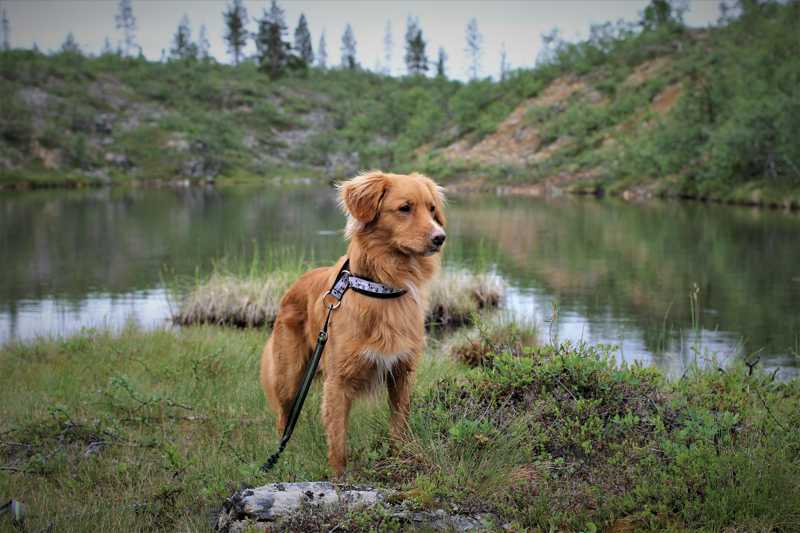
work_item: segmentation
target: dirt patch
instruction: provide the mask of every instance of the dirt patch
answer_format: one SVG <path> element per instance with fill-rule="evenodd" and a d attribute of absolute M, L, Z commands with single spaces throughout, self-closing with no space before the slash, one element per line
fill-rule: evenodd
<path fill-rule="evenodd" d="M 61 168 L 62 158 L 60 150 L 54 149 L 48 149 L 42 146 L 38 141 L 34 139 L 31 144 L 31 153 L 42 162 L 43 165 L 46 169 L 55 170 Z"/>
<path fill-rule="evenodd" d="M 666 87 L 657 95 L 656 95 L 651 104 L 651 111 L 662 116 L 669 112 L 674 106 L 683 92 L 683 88 L 681 83 L 675 83 Z"/>
<path fill-rule="evenodd" d="M 525 165 L 531 162 L 540 162 L 546 159 L 563 144 L 540 151 L 541 135 L 538 128 L 526 124 L 525 116 L 531 108 L 548 108 L 559 104 L 578 91 L 586 91 L 587 87 L 584 81 L 571 77 L 561 77 L 552 82 L 541 94 L 520 104 L 497 128 L 495 132 L 473 145 L 466 139 L 458 140 L 442 151 L 444 157 L 451 160 L 465 160 L 490 165 L 499 164 Z"/>
<path fill-rule="evenodd" d="M 653 77 L 672 63 L 671 59 L 667 57 L 660 57 L 655 59 L 647 61 L 637 66 L 623 83 L 623 87 L 634 87 L 640 85 Z"/>

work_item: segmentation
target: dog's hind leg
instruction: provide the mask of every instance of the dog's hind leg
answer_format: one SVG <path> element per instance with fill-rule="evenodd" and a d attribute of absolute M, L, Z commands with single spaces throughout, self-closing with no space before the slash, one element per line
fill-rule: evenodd
<path fill-rule="evenodd" d="M 262 354 L 260 374 L 261 383 L 269 404 L 276 413 L 276 427 L 278 434 L 282 433 L 287 423 L 294 398 L 299 388 L 310 352 L 302 331 L 295 327 L 288 326 L 280 321 L 276 321 L 273 333 L 267 343 Z"/>

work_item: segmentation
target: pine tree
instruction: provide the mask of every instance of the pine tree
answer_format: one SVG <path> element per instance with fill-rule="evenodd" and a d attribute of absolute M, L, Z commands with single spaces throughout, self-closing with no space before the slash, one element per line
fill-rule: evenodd
<path fill-rule="evenodd" d="M 478 29 L 478 24 L 476 18 L 471 18 L 468 23 L 466 30 L 466 47 L 465 51 L 468 58 L 468 69 L 467 73 L 469 78 L 473 80 L 477 79 L 480 74 L 480 61 L 482 41 L 482 37 Z"/>
<path fill-rule="evenodd" d="M 357 68 L 358 64 L 356 58 L 356 42 L 351 25 L 348 23 L 342 36 L 341 55 L 342 67 L 353 70 Z"/>
<path fill-rule="evenodd" d="M 511 67 L 507 57 L 507 53 L 505 43 L 502 43 L 501 49 L 500 64 L 500 81 L 505 81 L 509 74 Z"/>
<path fill-rule="evenodd" d="M 208 38 L 208 34 L 206 25 L 204 23 L 200 28 L 196 45 L 197 50 L 197 54 L 200 60 L 207 61 L 210 59 L 210 42 Z"/>
<path fill-rule="evenodd" d="M 423 75 L 428 69 L 428 61 L 425 50 L 426 44 L 422 35 L 422 31 L 419 27 L 419 23 L 417 19 L 409 16 L 407 20 L 407 29 L 405 38 L 406 42 L 406 48 L 405 59 L 407 70 L 410 75 Z"/>
<path fill-rule="evenodd" d="M 2 18 L 0 22 L 0 32 L 2 35 L 2 50 L 11 50 L 10 39 L 10 22 L 8 18 L 7 13 L 5 8 L 3 8 L 2 13 Z"/>
<path fill-rule="evenodd" d="M 319 42 L 317 56 L 317 63 L 319 68 L 323 69 L 327 69 L 327 49 L 325 33 L 323 29 Z"/>
<path fill-rule="evenodd" d="M 436 76 L 442 78 L 446 78 L 446 65 L 447 55 L 443 47 L 438 48 L 438 56 L 436 66 Z"/>
<path fill-rule="evenodd" d="M 654 30 L 664 27 L 679 28 L 683 26 L 683 15 L 687 8 L 686 3 L 675 0 L 651 0 L 649 4 L 645 9 L 642 15 L 641 26 L 646 30 Z"/>
<path fill-rule="evenodd" d="M 294 35 L 294 50 L 305 65 L 310 66 L 313 64 L 314 58 L 311 36 L 308 27 L 306 18 L 304 14 L 301 14 Z"/>
<path fill-rule="evenodd" d="M 180 21 L 179 25 L 173 38 L 173 46 L 170 52 L 170 58 L 178 60 L 187 60 L 196 59 L 198 51 L 197 46 L 192 41 L 190 24 L 188 16 L 184 14 Z"/>
<path fill-rule="evenodd" d="M 263 16 L 258 22 L 258 31 L 256 37 L 256 45 L 261 68 L 267 72 L 271 78 L 276 79 L 282 74 L 286 67 L 288 62 L 290 46 L 284 39 L 287 29 L 283 10 L 278 5 L 276 0 L 272 0 L 269 12 L 265 11 Z"/>
<path fill-rule="evenodd" d="M 113 54 L 114 52 L 111 42 L 108 36 L 105 37 L 105 38 L 103 47 L 101 51 L 101 56 L 108 56 Z"/>
<path fill-rule="evenodd" d="M 414 53 L 414 68 L 416 74 L 424 75 L 428 70 L 428 59 L 426 53 L 426 44 L 423 38 L 421 29 L 419 30 L 415 38 L 412 42 L 412 46 Z"/>
<path fill-rule="evenodd" d="M 232 55 L 234 60 L 235 66 L 239 64 L 246 46 L 249 35 L 247 27 L 249 20 L 247 11 L 242 0 L 234 0 L 223 14 L 226 28 L 224 36 L 228 49 L 228 53 Z"/>
<path fill-rule="evenodd" d="M 541 37 L 542 44 L 536 59 L 536 65 L 546 65 L 554 62 L 565 45 L 564 41 L 561 37 L 560 31 L 558 28 L 554 28 L 548 32 L 543 33 Z"/>
<path fill-rule="evenodd" d="M 123 31 L 123 37 L 124 55 L 130 56 L 137 47 L 135 39 L 135 34 L 137 27 L 136 20 L 133 14 L 131 0 L 119 0 L 117 16 L 115 16 L 116 28 Z"/>
<path fill-rule="evenodd" d="M 393 41 L 391 21 L 387 20 L 385 28 L 384 45 L 384 64 L 383 73 L 388 76 L 390 76 L 392 72 L 392 57 Z"/>
<path fill-rule="evenodd" d="M 63 53 L 74 54 L 82 54 L 80 47 L 76 41 L 72 32 L 69 32 L 66 37 L 64 42 L 62 45 L 61 50 Z"/>

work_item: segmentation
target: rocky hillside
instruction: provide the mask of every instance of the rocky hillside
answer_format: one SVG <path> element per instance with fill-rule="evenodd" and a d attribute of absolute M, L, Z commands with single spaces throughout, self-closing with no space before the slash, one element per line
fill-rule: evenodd
<path fill-rule="evenodd" d="M 6 96 L 0 121 L 0 186 L 187 180 L 199 181 L 313 177 L 338 178 L 365 168 L 419 169 L 466 187 L 500 186 L 534 195 L 553 187 L 579 192 L 607 192 L 628 195 L 669 194 L 791 206 L 800 205 L 800 149 L 792 134 L 800 129 L 800 55 L 796 35 L 800 33 L 799 2 L 755 4 L 743 3 L 737 17 L 709 30 L 689 30 L 672 18 L 654 26 L 606 25 L 593 28 L 590 39 L 580 43 L 554 43 L 549 60 L 532 70 L 517 70 L 505 81 L 479 80 L 467 83 L 420 77 L 391 78 L 364 71 L 311 70 L 272 81 L 251 62 L 237 67 L 197 61 L 156 63 L 109 54 L 92 59 L 68 51 L 48 56 L 21 50 L 0 53 L 0 88 Z"/>

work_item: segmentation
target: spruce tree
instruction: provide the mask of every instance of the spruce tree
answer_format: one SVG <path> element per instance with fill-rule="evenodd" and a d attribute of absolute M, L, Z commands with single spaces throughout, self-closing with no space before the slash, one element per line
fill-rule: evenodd
<path fill-rule="evenodd" d="M 479 33 L 477 20 L 474 17 L 469 20 L 466 30 L 466 47 L 465 51 L 468 59 L 468 69 L 467 73 L 469 78 L 473 80 L 477 79 L 480 74 L 480 61 L 482 41 L 482 35 Z"/>
<path fill-rule="evenodd" d="M 188 16 L 185 13 L 181 19 L 173 39 L 173 45 L 170 51 L 170 58 L 178 60 L 187 60 L 196 59 L 198 51 L 196 46 L 191 39 L 191 30 Z"/>
<path fill-rule="evenodd" d="M 425 50 L 426 45 L 417 19 L 409 16 L 407 20 L 407 29 L 405 38 L 406 42 L 406 47 L 405 60 L 408 74 L 413 75 L 421 75 L 428 71 L 428 62 Z"/>
<path fill-rule="evenodd" d="M 500 66 L 500 81 L 505 81 L 509 74 L 511 66 L 508 60 L 505 44 L 504 42 L 501 47 Z"/>
<path fill-rule="evenodd" d="M 263 16 L 258 22 L 258 29 L 256 40 L 259 62 L 263 70 L 268 73 L 271 78 L 275 79 L 282 75 L 288 63 L 290 46 L 284 39 L 287 29 L 283 10 L 278 5 L 276 0 L 272 0 L 270 10 L 264 12 Z"/>
<path fill-rule="evenodd" d="M 2 34 L 2 50 L 10 50 L 11 47 L 10 42 L 10 22 L 8 18 L 7 13 L 5 8 L 3 8 L 2 13 L 2 18 L 0 22 L 0 31 Z"/>
<path fill-rule="evenodd" d="M 305 65 L 310 66 L 313 64 L 314 57 L 310 32 L 309 31 L 306 18 L 304 14 L 301 15 L 294 33 L 294 48 L 295 52 Z"/>
<path fill-rule="evenodd" d="M 642 15 L 642 19 L 640 23 L 645 30 L 654 30 L 666 27 L 674 29 L 680 29 L 683 25 L 683 15 L 687 8 L 684 2 L 665 0 L 651 0 Z"/>
<path fill-rule="evenodd" d="M 440 78 L 446 78 L 446 65 L 447 55 L 443 47 L 438 48 L 438 54 L 436 66 L 436 76 Z"/>
<path fill-rule="evenodd" d="M 393 41 L 391 21 L 387 20 L 385 28 L 384 43 L 384 64 L 383 73 L 388 76 L 390 76 L 392 71 L 392 57 Z"/>
<path fill-rule="evenodd" d="M 247 27 L 249 20 L 247 11 L 242 0 L 234 0 L 223 14 L 226 28 L 224 39 L 227 43 L 228 53 L 232 55 L 234 60 L 235 66 L 239 64 L 246 46 L 249 35 Z"/>
<path fill-rule="evenodd" d="M 103 47 L 101 51 L 101 56 L 108 56 L 114 54 L 114 51 L 110 40 L 108 36 L 105 37 L 105 38 Z"/>
<path fill-rule="evenodd" d="M 135 16 L 134 17 L 131 0 L 119 0 L 118 8 L 118 12 L 115 18 L 117 29 L 123 31 L 123 51 L 125 56 L 130 56 L 137 47 L 135 39 L 135 34 L 137 27 Z"/>
<path fill-rule="evenodd" d="M 204 23 L 200 28 L 198 35 L 198 39 L 196 45 L 198 58 L 207 62 L 210 58 L 210 42 L 208 38 L 208 34 L 206 25 Z"/>
<path fill-rule="evenodd" d="M 66 37 L 64 43 L 62 44 L 61 51 L 65 53 L 72 54 L 82 54 L 80 47 L 76 41 L 72 32 L 69 32 Z"/>
<path fill-rule="evenodd" d="M 342 67 L 352 70 L 356 69 L 358 65 L 356 58 L 356 42 L 351 25 L 348 23 L 342 36 L 341 55 Z"/>
<path fill-rule="evenodd" d="M 323 29 L 319 42 L 317 56 L 317 64 L 320 69 L 327 69 L 327 47 L 325 33 Z"/>

